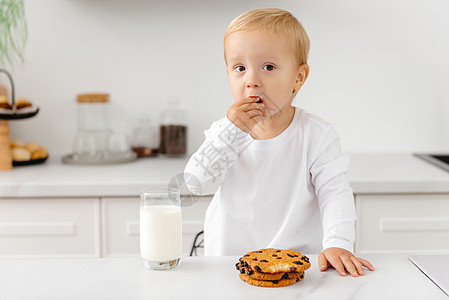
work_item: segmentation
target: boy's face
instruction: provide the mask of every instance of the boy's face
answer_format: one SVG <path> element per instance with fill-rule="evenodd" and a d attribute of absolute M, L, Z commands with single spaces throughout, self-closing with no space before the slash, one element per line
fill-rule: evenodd
<path fill-rule="evenodd" d="M 225 41 L 225 56 L 227 67 L 227 72 L 230 82 L 231 91 L 234 99 L 236 101 L 253 96 L 257 96 L 261 98 L 270 116 L 274 115 L 288 106 L 290 106 L 294 96 L 293 91 L 298 90 L 308 76 L 308 68 L 304 65 L 299 67 L 292 45 L 282 36 L 271 35 L 262 31 L 238 31 L 229 35 Z"/>

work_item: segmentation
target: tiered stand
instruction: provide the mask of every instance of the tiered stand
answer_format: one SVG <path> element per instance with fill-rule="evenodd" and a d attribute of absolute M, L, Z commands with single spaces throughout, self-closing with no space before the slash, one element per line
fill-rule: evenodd
<path fill-rule="evenodd" d="M 7 113 L 5 112 L 0 112 L 0 170 L 9 170 L 13 168 L 12 161 L 12 157 L 10 147 L 10 142 L 8 120 L 13 120 L 30 118 L 34 116 L 39 112 L 39 107 L 30 112 L 21 113 L 16 109 L 15 104 L 15 96 L 14 83 L 12 77 L 8 71 L 4 69 L 0 69 L 0 73 L 4 73 L 8 78 L 10 82 L 11 87 L 12 111 Z"/>

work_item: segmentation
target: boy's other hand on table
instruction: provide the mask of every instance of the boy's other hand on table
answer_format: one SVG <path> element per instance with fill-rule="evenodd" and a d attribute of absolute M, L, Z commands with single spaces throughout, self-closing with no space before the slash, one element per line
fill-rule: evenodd
<path fill-rule="evenodd" d="M 323 271 L 327 270 L 329 266 L 334 267 L 341 276 L 345 276 L 346 274 L 345 270 L 350 273 L 351 276 L 356 277 L 360 275 L 364 275 L 363 267 L 367 268 L 371 271 L 375 270 L 371 263 L 364 259 L 355 257 L 354 254 L 344 249 L 334 247 L 336 248 L 328 248 L 324 250 L 319 254 L 318 258 L 318 262 L 320 270 Z"/>

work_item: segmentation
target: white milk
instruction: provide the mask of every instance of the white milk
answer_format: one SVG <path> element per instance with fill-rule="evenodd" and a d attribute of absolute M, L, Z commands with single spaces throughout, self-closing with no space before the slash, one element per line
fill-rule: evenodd
<path fill-rule="evenodd" d="M 140 212 L 140 242 L 141 256 L 144 260 L 157 262 L 174 260 L 181 257 L 182 247 L 182 232 L 181 209 L 180 207 L 172 205 L 156 205 L 154 206 L 149 206 L 141 207 Z"/>

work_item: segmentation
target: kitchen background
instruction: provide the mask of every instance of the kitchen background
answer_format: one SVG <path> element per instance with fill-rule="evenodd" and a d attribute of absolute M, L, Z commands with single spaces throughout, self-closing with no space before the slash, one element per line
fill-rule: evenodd
<path fill-rule="evenodd" d="M 76 94 L 90 92 L 106 92 L 111 94 L 111 104 L 114 128 L 129 131 L 143 112 L 148 113 L 157 124 L 169 96 L 179 96 L 182 108 L 187 110 L 189 131 L 188 152 L 193 152 L 203 141 L 203 132 L 213 121 L 222 117 L 233 102 L 229 89 L 223 57 L 222 39 L 225 28 L 234 17 L 247 10 L 259 7 L 280 7 L 290 11 L 297 16 L 309 34 L 312 43 L 309 63 L 312 70 L 308 80 L 295 101 L 296 105 L 323 117 L 334 124 L 342 139 L 343 150 L 347 152 L 449 152 L 449 2 L 445 0 L 407 1 L 313 0 L 248 0 L 244 1 L 178 0 L 25 0 L 25 9 L 29 32 L 24 65 L 17 64 L 11 71 L 15 80 L 17 97 L 26 97 L 41 109 L 34 119 L 10 122 L 11 138 L 37 142 L 48 147 L 51 155 L 55 156 L 71 153 L 73 140 L 76 133 Z M 0 84 L 8 86 L 7 78 L 1 75 Z"/>

